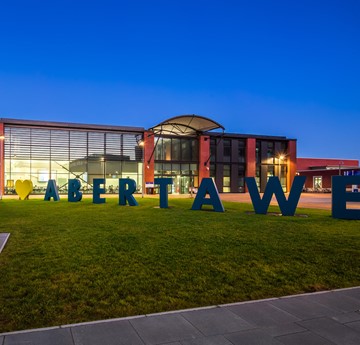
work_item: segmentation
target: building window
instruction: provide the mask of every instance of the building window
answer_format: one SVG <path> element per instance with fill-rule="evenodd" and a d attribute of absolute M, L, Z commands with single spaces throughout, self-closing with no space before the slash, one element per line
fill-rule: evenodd
<path fill-rule="evenodd" d="M 238 168 L 238 182 L 237 184 L 238 192 L 241 192 L 239 193 L 245 192 L 245 169 L 244 165 L 239 165 Z"/>
<path fill-rule="evenodd" d="M 313 179 L 313 188 L 316 189 L 321 189 L 322 187 L 322 176 L 314 176 Z"/>
<path fill-rule="evenodd" d="M 257 140 L 256 143 L 256 153 L 255 151 L 256 159 L 256 163 L 259 164 L 261 163 L 261 155 L 260 151 L 261 153 L 260 147 L 261 149 L 261 142 Z"/>
<path fill-rule="evenodd" d="M 256 171 L 255 178 L 256 184 L 259 190 L 260 190 L 260 166 L 256 166 Z"/>
<path fill-rule="evenodd" d="M 272 142 L 267 142 L 267 163 L 269 164 L 273 164 L 274 162 L 274 143 Z"/>
<path fill-rule="evenodd" d="M 182 139 L 181 142 L 181 160 L 184 161 L 190 161 L 191 159 L 192 152 L 191 147 L 191 141 L 186 139 Z"/>
<path fill-rule="evenodd" d="M 238 143 L 238 162 L 240 163 L 244 163 L 245 161 L 245 140 L 239 140 Z"/>
<path fill-rule="evenodd" d="M 223 161 L 226 162 L 230 162 L 231 160 L 231 140 L 229 139 L 224 139 L 223 144 L 223 153 L 224 153 L 223 157 Z"/>
<path fill-rule="evenodd" d="M 223 192 L 230 192 L 231 190 L 231 176 L 230 178 L 231 166 L 229 165 L 224 165 L 223 168 Z"/>
<path fill-rule="evenodd" d="M 274 176 L 274 166 L 269 165 L 267 168 L 267 180 L 268 182 L 269 178 Z"/>
<path fill-rule="evenodd" d="M 171 158 L 169 158 L 173 161 L 179 161 L 181 160 L 180 143 L 180 139 L 174 138 L 175 139 L 171 139 Z"/>
<path fill-rule="evenodd" d="M 213 163 L 211 163 L 210 166 L 210 177 L 215 178 L 216 176 L 216 165 Z"/>

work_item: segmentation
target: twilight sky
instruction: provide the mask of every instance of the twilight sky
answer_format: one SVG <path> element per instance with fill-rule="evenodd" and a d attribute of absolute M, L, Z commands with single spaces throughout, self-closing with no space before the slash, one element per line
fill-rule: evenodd
<path fill-rule="evenodd" d="M 0 117 L 26 119 L 150 127 L 170 117 L 183 114 L 196 114 L 209 117 L 222 124 L 228 132 L 286 136 L 298 139 L 298 157 L 360 158 L 360 0 L 303 0 L 299 1 L 279 0 L 147 0 L 70 0 L 0 0 Z"/>

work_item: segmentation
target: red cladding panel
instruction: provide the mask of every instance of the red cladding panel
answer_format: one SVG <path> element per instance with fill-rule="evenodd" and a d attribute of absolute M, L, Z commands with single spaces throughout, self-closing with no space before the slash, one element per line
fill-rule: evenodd
<path fill-rule="evenodd" d="M 210 158 L 209 160 L 210 154 L 210 137 L 208 136 L 200 136 L 199 139 L 199 185 L 201 182 L 202 178 L 209 177 L 210 177 Z"/>

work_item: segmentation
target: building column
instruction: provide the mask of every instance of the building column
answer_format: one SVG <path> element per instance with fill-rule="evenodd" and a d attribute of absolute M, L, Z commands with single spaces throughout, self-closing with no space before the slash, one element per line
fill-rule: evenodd
<path fill-rule="evenodd" d="M 288 168 L 287 175 L 287 191 L 290 192 L 290 189 L 295 176 L 296 176 L 296 169 L 297 145 L 297 141 L 295 140 L 289 140 L 288 144 L 287 161 L 287 170 Z"/>
<path fill-rule="evenodd" d="M 154 142 L 155 138 L 154 137 L 154 133 L 149 131 L 145 131 L 144 134 L 144 162 L 143 160 L 144 168 L 143 167 L 144 175 L 143 177 L 144 181 L 144 188 L 146 187 L 146 183 L 154 183 L 154 157 L 155 159 L 154 150 L 155 145 Z M 144 192 L 146 193 L 146 189 Z"/>
<path fill-rule="evenodd" d="M 247 138 L 246 141 L 246 166 L 245 177 L 255 177 L 256 171 L 256 139 L 254 138 Z M 248 192 L 248 188 L 245 182 L 245 192 Z"/>
<path fill-rule="evenodd" d="M 199 176 L 199 185 L 200 185 L 202 178 L 210 177 L 210 137 L 201 135 L 200 137 L 199 135 L 199 166 L 198 170 Z"/>

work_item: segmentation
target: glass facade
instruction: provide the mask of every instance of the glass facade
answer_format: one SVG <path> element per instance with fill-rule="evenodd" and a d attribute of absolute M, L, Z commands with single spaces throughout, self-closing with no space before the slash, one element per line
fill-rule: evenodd
<path fill-rule="evenodd" d="M 223 192 L 225 193 L 230 192 L 232 193 L 245 192 L 245 179 L 244 181 L 246 165 L 246 139 L 213 137 L 210 140 L 210 151 L 211 155 L 210 162 L 210 177 L 214 178 L 218 188 L 219 192 Z"/>
<path fill-rule="evenodd" d="M 139 127 L 129 127 L 94 125 L 80 125 L 64 123 L 6 119 L 1 119 L 0 130 L 4 137 L 1 143 L 2 172 L 4 178 L 0 180 L 0 190 L 6 194 L 15 194 L 15 181 L 20 180 L 31 180 L 34 186 L 33 193 L 43 194 L 46 190 L 48 179 L 54 179 L 61 193 L 67 193 L 69 179 L 78 179 L 81 183 L 82 192 L 92 194 L 94 178 L 104 178 L 106 192 L 117 194 L 119 178 L 130 178 L 136 181 L 138 193 L 143 193 L 142 189 L 145 179 L 147 188 L 144 192 L 149 193 L 158 192 L 158 186 L 153 184 L 154 178 L 165 177 L 173 179 L 173 184 L 168 187 L 170 193 L 179 194 L 196 193 L 202 178 L 209 176 L 213 178 L 220 193 L 242 193 L 246 191 L 245 176 L 255 177 L 259 191 L 264 192 L 268 179 L 272 176 L 279 176 L 284 192 L 287 192 L 288 177 L 292 177 L 296 148 L 296 143 L 284 137 L 198 132 L 192 136 L 171 134 L 161 135 Z M 145 152 L 146 164 L 142 164 Z"/>
<path fill-rule="evenodd" d="M 169 193 L 175 193 L 186 194 L 197 189 L 199 185 L 198 174 L 198 161 L 199 157 L 198 138 L 180 137 L 182 138 L 155 137 L 155 162 L 154 177 L 171 177 L 173 180 L 173 185 L 169 185 Z"/>
<path fill-rule="evenodd" d="M 5 194 L 13 194 L 15 181 L 28 179 L 32 181 L 34 188 L 34 193 L 45 193 L 48 179 L 55 179 L 60 192 L 66 193 L 68 180 L 75 178 L 80 180 L 83 192 L 92 192 L 93 178 L 105 178 L 106 193 L 116 193 L 118 189 L 118 178 L 131 178 L 135 180 L 138 187 L 137 191 L 141 193 L 142 183 L 142 163 L 143 149 L 138 145 L 137 138 L 139 134 L 85 130 L 35 128 L 37 127 L 5 126 L 4 153 L 5 157 L 4 168 Z"/>
<path fill-rule="evenodd" d="M 282 187 L 285 193 L 287 190 L 287 183 L 286 185 L 287 177 L 287 141 L 262 140 L 258 139 L 256 142 L 256 174 L 255 179 L 260 192 L 264 192 L 266 184 L 270 176 L 278 176 L 280 180 Z"/>

